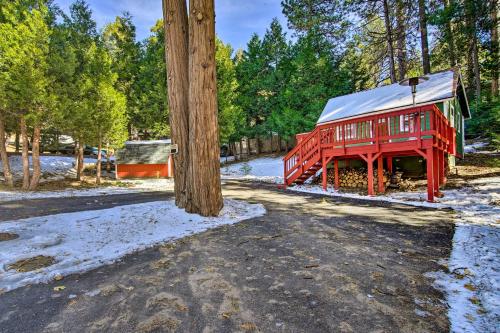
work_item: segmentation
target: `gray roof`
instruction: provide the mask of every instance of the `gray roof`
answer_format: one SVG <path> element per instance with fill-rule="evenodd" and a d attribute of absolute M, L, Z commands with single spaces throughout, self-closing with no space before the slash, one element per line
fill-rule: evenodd
<path fill-rule="evenodd" d="M 317 124 L 358 116 L 371 113 L 389 111 L 414 105 L 410 87 L 394 83 L 394 84 L 378 87 L 373 89 L 333 98 L 328 101 L 324 109 L 317 122 Z M 458 68 L 453 69 L 426 75 L 427 80 L 417 86 L 416 105 L 425 105 L 444 100 L 455 98 L 459 93 L 462 111 L 466 118 L 470 117 L 469 111 Z"/>
<path fill-rule="evenodd" d="M 156 141 L 127 141 L 124 148 L 117 150 L 116 155 L 116 164 L 164 164 L 168 162 L 168 155 L 169 157 L 171 147 L 170 140 L 158 140 Z"/>

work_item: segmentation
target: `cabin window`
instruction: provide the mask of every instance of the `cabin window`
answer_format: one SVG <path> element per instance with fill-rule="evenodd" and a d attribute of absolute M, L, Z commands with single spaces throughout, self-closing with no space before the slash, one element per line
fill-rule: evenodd
<path fill-rule="evenodd" d="M 453 103 L 450 103 L 450 110 L 449 108 L 450 115 L 448 119 L 449 119 L 451 127 L 455 127 L 455 109 Z"/>
<path fill-rule="evenodd" d="M 399 116 L 400 120 L 400 132 L 406 133 L 411 131 L 412 127 L 413 127 L 410 120 L 410 115 L 408 114 L 403 115 Z"/>

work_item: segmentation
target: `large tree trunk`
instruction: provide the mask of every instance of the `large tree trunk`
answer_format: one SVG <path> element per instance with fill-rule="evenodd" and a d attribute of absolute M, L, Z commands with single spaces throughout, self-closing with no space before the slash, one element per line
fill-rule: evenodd
<path fill-rule="evenodd" d="M 22 146 L 22 155 L 23 173 L 23 177 L 22 190 L 28 190 L 30 183 L 29 159 L 29 142 L 27 133 L 27 129 L 26 122 L 24 116 L 20 116 L 20 126 Z"/>
<path fill-rule="evenodd" d="M 189 171 L 193 186 L 191 205 L 188 205 L 187 210 L 205 216 L 217 216 L 222 208 L 223 204 L 220 181 L 219 138 L 217 112 L 217 93 L 215 59 L 215 23 L 214 0 L 190 0 L 189 31 L 189 129 L 190 158 Z"/>
<path fill-rule="evenodd" d="M 393 36 L 390 15 L 388 3 L 388 0 L 383 0 L 384 15 L 384 19 L 386 31 L 386 37 L 388 48 L 388 54 L 390 70 L 390 75 L 391 83 L 397 82 L 395 67 L 394 55 Z"/>
<path fill-rule="evenodd" d="M 465 7 L 466 23 L 468 35 L 467 39 L 468 41 L 468 77 L 470 86 L 474 87 L 474 94 L 477 102 L 479 100 L 481 92 L 480 79 L 480 74 L 478 54 L 476 23 L 475 5 L 473 0 L 467 0 L 465 3 Z"/>
<path fill-rule="evenodd" d="M 457 65 L 457 60 L 455 44 L 455 37 L 453 33 L 452 22 L 451 24 L 451 19 L 449 18 L 446 23 L 444 32 L 445 38 L 448 44 L 448 49 L 450 64 L 451 68 Z M 443 5 L 445 9 L 449 9 L 451 5 L 450 0 L 443 0 Z"/>
<path fill-rule="evenodd" d="M 244 159 L 244 155 L 243 146 L 244 140 L 245 139 L 241 138 L 239 143 L 240 147 L 240 158 L 243 159 Z"/>
<path fill-rule="evenodd" d="M 397 52 L 398 72 L 400 81 L 404 79 L 406 75 L 407 67 L 406 41 L 406 26 L 405 22 L 406 18 L 405 8 L 403 0 L 398 0 L 396 4 L 396 10 L 397 32 L 397 41 L 396 39 Z"/>
<path fill-rule="evenodd" d="M 493 63 L 491 74 L 491 93 L 493 97 L 498 96 L 499 92 L 499 73 L 498 69 L 500 65 L 499 58 L 499 50 L 498 27 L 498 7 L 497 0 L 490 0 L 490 7 L 491 29 L 490 33 L 491 37 L 491 51 Z"/>
<path fill-rule="evenodd" d="M 33 133 L 32 150 L 32 157 L 33 173 L 30 181 L 29 190 L 35 190 L 38 186 L 41 174 L 40 157 L 40 145 L 41 129 L 39 124 L 35 124 Z"/>
<path fill-rule="evenodd" d="M 19 153 L 20 149 L 20 134 L 18 129 L 16 129 L 15 136 L 15 152 L 18 153 Z"/>
<path fill-rule="evenodd" d="M 80 141 L 79 139 L 78 151 L 78 155 L 77 172 L 77 180 L 80 181 L 81 181 L 83 173 L 84 165 L 84 146 L 85 146 L 81 139 Z"/>
<path fill-rule="evenodd" d="M 6 141 L 5 128 L 4 121 L 2 113 L 0 113 L 0 161 L 2 161 L 3 171 L 5 182 L 9 187 L 13 187 L 14 185 L 13 180 L 13 176 L 11 170 L 7 152 L 6 147 Z"/>
<path fill-rule="evenodd" d="M 251 153 L 250 140 L 247 136 L 246 142 L 247 146 L 247 156 L 250 157 Z"/>
<path fill-rule="evenodd" d="M 233 154 L 235 161 L 239 160 L 240 156 L 238 151 L 237 150 L 236 142 L 234 142 L 232 143 L 233 147 Z"/>
<path fill-rule="evenodd" d="M 109 143 L 107 143 L 106 146 L 106 169 L 108 178 L 111 171 L 110 158 L 110 150 Z"/>
<path fill-rule="evenodd" d="M 189 102 L 188 97 L 189 86 L 188 25 L 187 9 L 185 0 L 163 0 L 163 10 L 165 34 L 165 49 L 167 69 L 168 92 L 168 96 L 172 142 L 178 145 L 178 152 L 174 157 L 174 188 L 176 205 L 181 208 L 186 207 L 191 195 L 192 188 L 190 180 L 188 177 L 189 153 Z"/>
<path fill-rule="evenodd" d="M 79 142 L 77 141 L 75 141 L 74 157 L 75 159 L 75 168 L 77 180 L 80 180 L 78 179 L 79 161 Z"/>
<path fill-rule="evenodd" d="M 427 24 L 426 7 L 425 0 L 418 0 L 419 12 L 419 23 L 420 27 L 421 43 L 422 61 L 424 74 L 427 74 L 431 72 L 430 60 L 429 51 L 428 41 Z"/>
<path fill-rule="evenodd" d="M 98 145 L 97 161 L 96 166 L 96 184 L 99 185 L 101 184 L 101 175 L 102 157 L 102 153 L 101 151 L 102 147 L 102 142 L 101 135 L 99 132 Z"/>

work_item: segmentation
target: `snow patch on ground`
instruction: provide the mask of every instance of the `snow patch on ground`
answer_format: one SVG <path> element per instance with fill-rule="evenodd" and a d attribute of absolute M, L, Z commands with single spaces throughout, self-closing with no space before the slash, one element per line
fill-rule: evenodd
<path fill-rule="evenodd" d="M 44 179 L 54 179 L 63 178 L 74 173 L 73 165 L 76 158 L 69 156 L 48 156 L 42 155 L 40 158 L 40 162 L 42 177 Z M 10 167 L 15 179 L 21 179 L 23 170 L 22 161 L 22 156 L 18 155 L 13 155 L 9 156 Z M 84 164 L 95 164 L 97 160 L 93 158 L 84 158 Z M 30 170 L 32 173 L 32 159 L 29 155 Z M 3 175 L 3 165 L 1 160 L 0 163 L 0 171 Z"/>
<path fill-rule="evenodd" d="M 4 222 L 0 223 L 0 232 L 17 233 L 20 237 L 13 240 L 0 242 L 0 290 L 11 290 L 25 285 L 50 281 L 58 275 L 65 275 L 84 272 L 106 264 L 112 263 L 124 255 L 166 242 L 222 225 L 232 224 L 243 220 L 265 215 L 265 208 L 260 204 L 251 204 L 241 201 L 226 199 L 219 217 L 204 217 L 194 214 L 190 214 L 176 207 L 173 200 L 114 207 L 109 209 L 78 212 L 44 216 Z M 56 261 L 53 265 L 34 271 L 22 273 L 7 269 L 9 265 L 19 260 L 34 257 L 39 255 L 54 256 Z"/>
<path fill-rule="evenodd" d="M 371 197 L 350 193 L 342 193 L 329 188 L 325 193 L 319 185 L 306 185 L 289 187 L 290 190 L 367 200 L 392 202 L 424 207 L 437 208 L 451 208 L 456 211 L 456 224 L 452 251 L 447 265 L 450 273 L 441 271 L 428 273 L 428 277 L 435 279 L 434 285 L 447 295 L 447 299 L 452 332 L 497 332 L 500 321 L 500 177 L 478 178 L 469 182 L 469 186 L 457 189 L 443 191 L 445 197 L 437 199 L 437 203 L 426 203 L 427 194 L 423 192 L 403 192 Z"/>
<path fill-rule="evenodd" d="M 222 179 L 232 179 L 247 180 L 271 183 L 283 183 L 283 157 L 263 157 L 254 159 L 244 162 L 236 163 L 221 167 Z"/>
<path fill-rule="evenodd" d="M 85 189 L 71 189 L 52 191 L 38 191 L 34 192 L 12 191 L 4 191 L 0 190 L 0 202 L 20 200 L 25 200 L 47 198 L 74 197 L 97 196 L 102 196 L 120 194 L 157 191 L 165 191 L 172 190 L 174 187 L 173 179 L 167 179 L 161 178 L 159 179 L 147 179 L 125 180 L 120 181 L 127 186 L 117 186 L 101 187 Z"/>
<path fill-rule="evenodd" d="M 489 142 L 487 141 L 478 141 L 470 144 L 466 144 L 464 147 L 464 152 L 467 153 L 471 153 L 478 152 L 480 148 L 483 148 L 489 145 Z"/>
<path fill-rule="evenodd" d="M 500 317 L 500 230 L 499 226 L 475 225 L 459 223 L 456 227 L 453 242 L 453 248 L 447 264 L 450 274 L 442 271 L 427 273 L 426 276 L 434 279 L 434 285 L 446 294 L 449 307 L 448 315 L 451 323 L 451 332 L 482 332 L 498 332 Z"/>
<path fill-rule="evenodd" d="M 229 156 L 225 157 L 220 157 L 220 161 L 221 165 L 224 164 L 226 164 L 234 161 L 235 159 L 235 157 L 233 156 Z"/>

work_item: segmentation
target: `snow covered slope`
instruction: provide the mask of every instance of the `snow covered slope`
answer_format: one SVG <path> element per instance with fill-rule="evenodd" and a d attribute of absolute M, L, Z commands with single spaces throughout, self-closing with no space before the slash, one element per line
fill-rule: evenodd
<path fill-rule="evenodd" d="M 262 157 L 253 159 L 246 162 L 235 163 L 230 165 L 224 166 L 221 169 L 222 178 L 233 178 L 274 183 L 283 183 L 283 177 L 284 167 L 282 157 L 279 157 Z"/>
<path fill-rule="evenodd" d="M 190 214 L 176 207 L 173 200 L 114 207 L 109 209 L 87 211 L 36 217 L 0 223 L 0 232 L 17 233 L 19 238 L 12 240 L 0 242 L 0 290 L 11 290 L 29 284 L 51 281 L 57 276 L 83 272 L 115 261 L 124 255 L 171 240 L 176 239 L 222 225 L 231 224 L 265 214 L 265 208 L 260 204 L 251 204 L 241 201 L 225 199 L 223 209 L 219 217 L 204 217 L 194 214 Z M 12 269 L 8 270 L 9 265 L 19 260 L 34 257 L 39 255 L 55 257 L 55 261 L 53 265 L 34 271 L 21 273 Z"/>
<path fill-rule="evenodd" d="M 42 178 L 60 178 L 70 174 L 74 162 L 76 158 L 69 156 L 49 156 L 41 155 L 40 159 Z M 19 155 L 13 155 L 9 157 L 9 163 L 13 174 L 15 178 L 22 178 L 22 157 Z M 84 158 L 84 164 L 91 164 L 96 163 L 96 159 L 92 158 Z M 29 157 L 30 165 L 30 169 L 32 172 L 32 165 L 31 156 Z M 3 166 L 0 160 L 0 170 L 3 174 Z"/>

